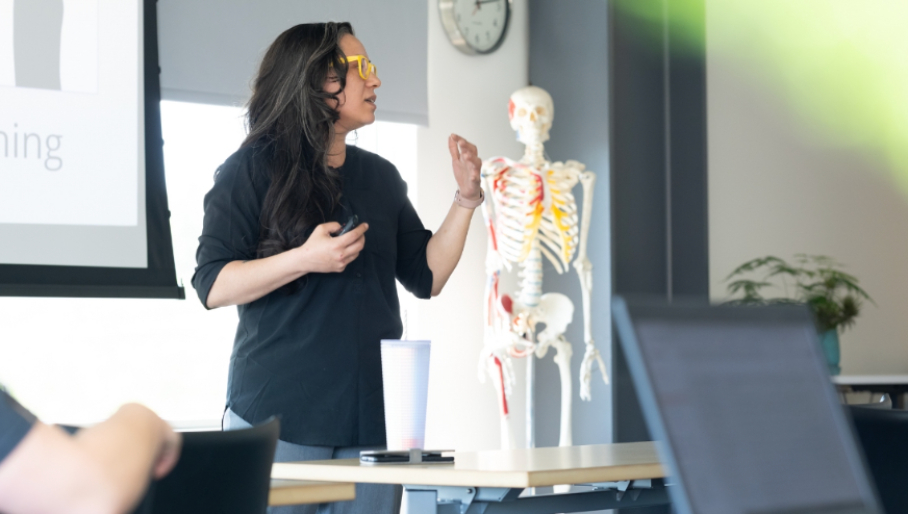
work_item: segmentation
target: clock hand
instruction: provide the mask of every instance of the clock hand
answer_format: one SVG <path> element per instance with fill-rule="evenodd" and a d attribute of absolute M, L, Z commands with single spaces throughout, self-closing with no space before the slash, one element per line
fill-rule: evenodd
<path fill-rule="evenodd" d="M 483 4 L 492 3 L 496 3 L 500 1 L 501 0 L 476 0 L 475 3 L 475 7 L 471 15 L 475 15 L 480 9 L 481 11 L 481 5 Z"/>

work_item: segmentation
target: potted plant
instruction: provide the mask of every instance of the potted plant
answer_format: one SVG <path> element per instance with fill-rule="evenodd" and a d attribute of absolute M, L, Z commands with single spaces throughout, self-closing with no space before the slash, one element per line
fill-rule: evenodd
<path fill-rule="evenodd" d="M 832 375 L 840 374 L 839 331 L 852 326 L 860 311 L 864 300 L 874 302 L 859 285 L 856 277 L 842 271 L 843 265 L 828 256 L 796 254 L 793 265 L 773 255 L 747 261 L 730 273 L 726 279 L 728 295 L 734 298 L 728 303 L 749 305 L 798 303 L 808 305 L 815 315 L 822 346 Z M 764 289 L 780 286 L 784 295 L 772 298 L 764 296 Z"/>

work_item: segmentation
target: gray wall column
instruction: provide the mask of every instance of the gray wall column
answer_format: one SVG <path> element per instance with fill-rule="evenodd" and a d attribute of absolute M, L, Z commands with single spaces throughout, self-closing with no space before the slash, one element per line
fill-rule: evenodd
<path fill-rule="evenodd" d="M 669 301 L 682 296 L 708 298 L 708 246 L 705 81 L 705 50 L 702 45 L 703 25 L 683 34 L 670 21 L 675 9 L 693 10 L 705 24 L 704 0 L 611 0 L 609 13 L 611 137 L 613 293 L 620 295 L 661 297 Z M 613 405 L 614 442 L 642 441 L 650 438 L 620 345 L 615 341 L 612 347 Z M 634 509 L 636 514 L 669 512 L 667 507 Z"/>

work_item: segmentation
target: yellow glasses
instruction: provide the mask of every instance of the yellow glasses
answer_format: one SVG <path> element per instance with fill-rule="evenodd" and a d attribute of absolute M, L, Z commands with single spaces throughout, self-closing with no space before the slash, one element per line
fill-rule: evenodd
<path fill-rule="evenodd" d="M 372 74 L 377 74 L 377 67 L 371 62 L 367 56 L 363 55 L 353 55 L 346 57 L 348 64 L 355 60 L 357 64 L 359 75 L 363 80 L 367 80 Z"/>

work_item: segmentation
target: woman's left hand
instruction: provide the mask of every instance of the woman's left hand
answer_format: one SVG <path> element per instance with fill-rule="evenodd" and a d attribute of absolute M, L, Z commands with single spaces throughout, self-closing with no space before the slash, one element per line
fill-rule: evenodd
<path fill-rule="evenodd" d="M 482 163 L 478 156 L 476 146 L 456 134 L 452 134 L 449 138 L 449 149 L 451 154 L 453 171 L 460 193 L 461 198 L 472 201 L 479 200 L 481 192 L 480 174 Z"/>

